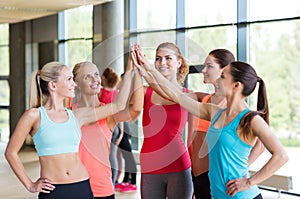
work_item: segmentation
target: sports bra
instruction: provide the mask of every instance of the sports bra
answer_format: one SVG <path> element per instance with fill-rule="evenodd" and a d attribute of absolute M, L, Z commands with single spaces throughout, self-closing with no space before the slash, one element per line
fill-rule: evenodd
<path fill-rule="evenodd" d="M 46 156 L 62 154 L 67 153 L 73 153 L 78 152 L 79 145 L 81 136 L 81 132 L 76 119 L 70 109 L 65 109 L 68 115 L 68 119 L 66 122 L 58 123 L 53 122 L 48 116 L 46 111 L 43 106 L 39 107 L 40 115 L 40 125 L 37 131 L 33 136 L 33 140 L 35 145 L 35 147 L 39 156 Z"/>

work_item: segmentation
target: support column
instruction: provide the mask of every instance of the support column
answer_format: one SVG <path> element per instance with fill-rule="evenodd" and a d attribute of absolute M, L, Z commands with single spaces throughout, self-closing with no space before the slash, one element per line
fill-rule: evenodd
<path fill-rule="evenodd" d="M 113 68 L 119 74 L 123 73 L 124 69 L 124 7 L 124 0 L 117 0 L 96 6 L 95 5 L 94 14 L 94 44 L 99 44 L 94 47 L 93 52 L 93 62 L 97 64 L 101 73 L 102 73 L 105 68 L 109 66 Z"/>
<path fill-rule="evenodd" d="M 10 24 L 9 27 L 9 51 L 10 71 L 9 75 L 10 95 L 10 121 L 9 119 L 10 127 L 10 135 L 12 134 L 18 121 L 20 117 L 26 109 L 26 87 L 25 89 L 26 82 L 25 59 L 26 61 L 25 54 L 25 38 L 26 34 L 25 27 L 25 21 L 20 23 Z"/>

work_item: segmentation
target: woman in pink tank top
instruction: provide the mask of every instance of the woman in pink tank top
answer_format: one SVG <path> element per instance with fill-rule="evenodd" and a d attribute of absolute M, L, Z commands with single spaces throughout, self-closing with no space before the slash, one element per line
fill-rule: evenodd
<path fill-rule="evenodd" d="M 89 174 L 91 186 L 95 198 L 100 199 L 100 198 L 111 199 L 115 198 L 114 193 L 114 188 L 112 182 L 112 178 L 111 167 L 109 159 L 110 148 L 110 144 L 112 136 L 112 132 L 118 122 L 134 119 L 139 115 L 143 104 L 135 101 L 143 96 L 143 89 L 134 87 L 132 91 L 134 91 L 131 97 L 129 104 L 126 109 L 120 112 L 113 112 L 114 108 L 111 107 L 112 103 L 105 104 L 100 102 L 98 96 L 100 89 L 100 78 L 99 71 L 96 65 L 90 62 L 82 62 L 77 64 L 76 64 L 73 70 L 74 79 L 77 84 L 80 91 L 80 98 L 78 102 L 72 106 L 73 108 L 92 107 L 103 107 L 102 111 L 109 111 L 112 113 L 108 117 L 98 121 L 98 122 L 85 125 L 81 128 L 82 132 L 82 136 L 79 151 L 79 155 Z M 140 85 L 141 77 L 138 72 L 134 72 L 134 85 Z M 134 69 L 129 57 L 126 73 L 132 73 Z"/>
<path fill-rule="evenodd" d="M 143 127 L 144 139 L 140 155 L 141 173 L 141 196 L 143 199 L 164 198 L 172 198 L 191 199 L 193 191 L 191 173 L 191 163 L 187 149 L 183 139 L 183 133 L 187 120 L 188 112 L 177 104 L 167 98 L 162 91 L 157 89 L 158 87 L 150 76 L 144 75 L 145 79 L 151 87 L 146 87 L 145 91 L 143 117 Z M 184 92 L 189 92 L 181 86 L 189 70 L 189 67 L 179 49 L 175 44 L 167 42 L 159 45 L 156 50 L 155 65 L 156 69 L 165 77 Z"/>

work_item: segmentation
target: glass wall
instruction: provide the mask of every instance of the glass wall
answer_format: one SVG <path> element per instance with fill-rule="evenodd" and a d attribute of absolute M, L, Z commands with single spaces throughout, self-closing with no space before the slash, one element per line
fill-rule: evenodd
<path fill-rule="evenodd" d="M 300 51 L 300 8 L 297 0 L 278 1 L 262 0 L 241 1 L 239 0 L 219 1 L 189 0 L 185 1 L 185 8 L 182 16 L 176 16 L 176 0 L 156 3 L 145 1 L 138 1 L 137 13 L 138 35 L 138 41 L 146 51 L 147 57 L 153 58 L 155 48 L 160 42 L 169 41 L 177 43 L 183 52 L 190 65 L 202 65 L 208 52 L 216 48 L 228 48 L 238 59 L 238 52 L 246 52 L 249 56 L 248 62 L 255 67 L 258 73 L 264 80 L 267 87 L 269 102 L 271 127 L 274 133 L 280 140 L 289 154 L 290 161 L 276 173 L 293 177 L 293 189 L 288 191 L 300 195 L 300 177 L 296 168 L 300 163 L 298 158 L 300 151 L 300 88 L 296 78 L 300 71 L 299 59 Z M 187 84 L 190 89 L 213 93 L 213 87 L 203 84 L 202 75 L 200 69 L 197 73 L 189 74 Z M 247 11 L 246 18 L 242 20 L 247 30 L 242 33 L 243 39 L 238 40 L 238 32 L 240 28 L 237 18 L 238 9 L 242 7 L 246 7 L 242 12 Z M 266 152 L 252 165 L 251 169 L 259 169 L 263 163 L 267 161 L 270 154 Z M 176 19 L 185 18 L 185 27 L 176 27 Z M 256 95 L 248 99 L 251 108 L 255 108 L 256 102 Z M 179 36 L 185 39 L 179 41 Z M 242 49 L 237 49 L 239 45 Z"/>
<path fill-rule="evenodd" d="M 60 37 L 61 41 L 59 41 L 59 49 L 64 49 L 64 51 L 59 51 L 60 55 L 58 55 L 63 57 L 64 61 L 68 66 L 72 68 L 75 64 L 82 61 L 87 60 L 88 57 L 91 57 L 92 49 L 93 25 L 93 6 L 89 5 L 85 6 L 81 6 L 81 7 L 64 11 L 64 17 L 59 19 L 61 24 L 62 23 L 66 24 L 63 26 L 64 30 L 60 31 Z"/>
<path fill-rule="evenodd" d="M 289 155 L 290 159 L 289 161 L 278 173 L 285 175 L 289 175 L 293 177 L 294 192 L 300 193 L 300 175 L 297 171 L 297 165 L 300 165 L 299 157 L 300 149 L 300 87 L 297 81 L 298 75 L 300 71 L 299 54 L 300 56 L 300 39 L 299 35 L 300 27 L 300 20 L 291 20 L 285 21 L 250 24 L 250 62 L 257 70 L 257 71 L 264 80 L 266 84 L 270 109 L 270 125 L 273 131 L 277 136 L 285 147 Z M 260 167 L 264 160 L 260 158 L 254 167 L 256 168 Z M 254 108 L 255 99 L 253 99 L 251 104 Z"/>

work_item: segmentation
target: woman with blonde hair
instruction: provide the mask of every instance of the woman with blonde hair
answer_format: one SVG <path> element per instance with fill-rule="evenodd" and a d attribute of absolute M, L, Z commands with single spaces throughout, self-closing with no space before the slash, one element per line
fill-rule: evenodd
<path fill-rule="evenodd" d="M 143 124 L 144 139 L 140 155 L 141 177 L 141 197 L 144 199 L 158 199 L 171 198 L 189 199 L 192 197 L 193 189 L 191 174 L 191 163 L 187 148 L 183 140 L 183 132 L 188 116 L 188 112 L 175 103 L 164 96 L 161 89 L 153 77 L 145 75 L 144 77 L 150 86 L 144 88 L 144 95 Z M 173 85 L 183 93 L 188 92 L 187 89 L 182 87 L 185 78 L 189 71 L 189 67 L 179 48 L 173 43 L 165 42 L 156 47 L 155 67 L 158 72 L 167 79 L 169 83 Z"/>
<path fill-rule="evenodd" d="M 30 107 L 20 118 L 7 146 L 5 156 L 12 169 L 20 181 L 28 191 L 34 193 L 39 192 L 38 198 L 42 199 L 47 198 L 63 199 L 68 198 L 76 199 L 89 198 L 93 198 L 93 194 L 90 185 L 88 173 L 78 156 L 78 148 L 81 136 L 80 127 L 85 124 L 92 123 L 122 110 L 126 108 L 126 99 L 128 98 L 131 84 L 131 70 L 125 74 L 124 83 L 117 98 L 114 103 L 101 107 L 88 107 L 82 108 L 72 111 L 64 107 L 64 100 L 75 96 L 75 91 L 76 84 L 73 80 L 73 75 L 71 70 L 65 64 L 57 62 L 51 62 L 44 65 L 42 69 L 33 73 L 32 76 L 30 96 L 31 96 Z M 40 176 L 35 182 L 28 176 L 18 154 L 28 134 L 32 136 L 39 157 L 40 167 Z"/>

